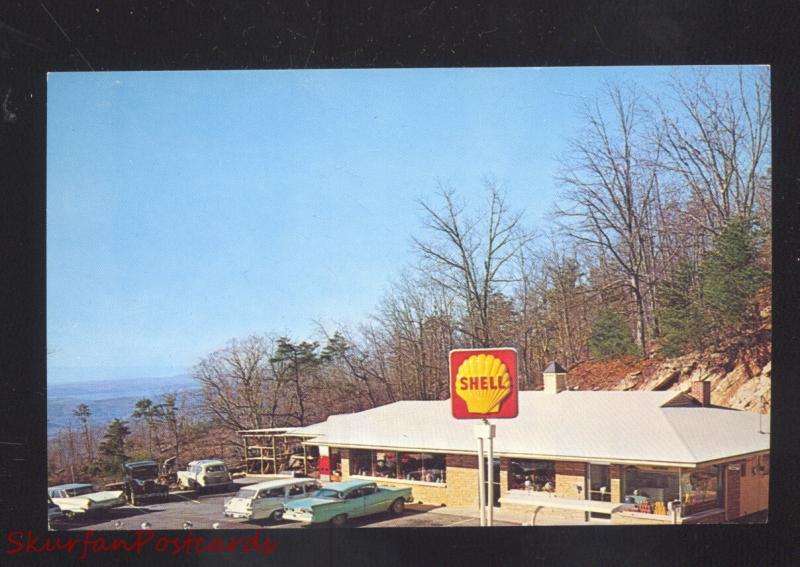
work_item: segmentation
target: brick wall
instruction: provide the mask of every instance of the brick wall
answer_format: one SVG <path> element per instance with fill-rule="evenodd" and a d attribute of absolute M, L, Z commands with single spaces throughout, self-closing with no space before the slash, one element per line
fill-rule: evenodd
<path fill-rule="evenodd" d="M 745 474 L 740 481 L 740 515 L 744 516 L 750 514 L 768 509 L 769 481 L 769 474 L 761 474 L 757 469 L 754 473 L 754 469 L 760 465 L 757 456 L 746 461 L 746 469 Z"/>
<path fill-rule="evenodd" d="M 446 484 L 442 484 L 441 486 L 421 485 L 396 479 L 382 478 L 376 481 L 379 485 L 406 487 L 412 488 L 412 496 L 414 502 L 438 506 L 447 505 L 448 495 L 448 489 Z"/>
<path fill-rule="evenodd" d="M 610 469 L 611 499 L 612 502 L 618 503 L 623 501 L 623 487 L 622 485 L 624 477 L 624 470 L 622 465 L 611 465 Z"/>
<path fill-rule="evenodd" d="M 555 461 L 556 480 L 555 493 L 559 497 L 575 499 L 585 499 L 586 495 L 585 476 L 586 478 L 586 464 L 581 462 L 571 462 Z M 576 488 L 576 484 L 581 487 L 580 493 Z"/>
<path fill-rule="evenodd" d="M 724 507 L 726 519 L 732 519 L 740 516 L 740 488 L 741 470 L 730 470 L 727 466 L 731 463 L 724 465 L 725 469 L 724 473 L 725 477 L 725 495 L 724 493 L 725 503 Z M 740 467 L 745 466 L 745 462 L 737 463 Z"/>
<path fill-rule="evenodd" d="M 500 460 L 500 497 L 501 497 L 507 494 L 509 489 L 509 476 L 510 458 L 501 457 Z"/>
<path fill-rule="evenodd" d="M 446 457 L 447 475 L 447 496 L 446 505 L 453 507 L 478 507 L 478 456 L 462 455 L 447 455 Z"/>

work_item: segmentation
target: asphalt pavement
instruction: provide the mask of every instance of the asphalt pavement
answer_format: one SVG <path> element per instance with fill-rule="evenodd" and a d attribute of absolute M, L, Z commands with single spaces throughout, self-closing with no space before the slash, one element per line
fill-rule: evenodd
<path fill-rule="evenodd" d="M 224 517 L 224 501 L 233 496 L 240 485 L 221 492 L 200 494 L 193 491 L 174 492 L 170 494 L 170 501 L 137 506 L 128 505 L 70 521 L 58 520 L 51 524 L 53 530 L 76 530 L 199 529 L 311 529 L 325 526 L 306 526 L 301 523 L 287 521 L 273 522 L 269 520 L 248 521 Z M 396 516 L 388 512 L 354 519 L 348 523 L 348 527 L 420 527 L 479 526 L 479 520 L 474 517 L 444 513 L 442 508 L 418 504 L 408 504 L 402 514 Z M 519 526 L 519 523 L 495 521 L 495 525 Z"/>

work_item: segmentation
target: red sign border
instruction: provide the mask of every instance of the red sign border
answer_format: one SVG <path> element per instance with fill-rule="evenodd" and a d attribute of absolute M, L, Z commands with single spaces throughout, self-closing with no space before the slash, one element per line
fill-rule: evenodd
<path fill-rule="evenodd" d="M 449 352 L 450 392 L 452 416 L 457 419 L 510 419 L 518 417 L 518 387 L 517 354 L 516 348 L 510 347 L 499 347 L 495 348 L 454 349 Z M 467 410 L 466 402 L 455 393 L 455 382 L 457 370 L 463 360 L 477 354 L 490 354 L 502 360 L 506 365 L 511 381 L 511 393 L 501 403 L 500 411 L 494 414 L 472 413 Z M 457 361 L 454 365 L 454 354 Z"/>

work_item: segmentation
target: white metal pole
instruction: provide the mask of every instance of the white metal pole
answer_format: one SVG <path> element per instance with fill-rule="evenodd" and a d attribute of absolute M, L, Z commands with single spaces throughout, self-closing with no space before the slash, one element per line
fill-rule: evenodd
<path fill-rule="evenodd" d="M 488 502 L 487 501 L 488 509 L 488 526 L 493 526 L 494 490 L 494 476 L 493 453 L 493 434 L 488 440 Z"/>
<path fill-rule="evenodd" d="M 479 510 L 480 526 L 485 526 L 484 483 L 484 461 L 483 438 L 478 436 L 478 465 L 479 487 Z"/>

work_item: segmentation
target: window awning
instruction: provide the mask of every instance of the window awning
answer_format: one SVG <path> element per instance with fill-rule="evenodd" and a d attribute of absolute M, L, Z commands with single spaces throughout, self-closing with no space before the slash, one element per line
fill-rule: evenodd
<path fill-rule="evenodd" d="M 533 494 L 521 491 L 512 491 L 499 499 L 500 504 L 511 504 L 532 507 L 541 507 L 570 510 L 574 510 L 607 514 L 615 513 L 621 510 L 626 506 L 622 503 L 618 503 L 578 499 L 572 499 L 539 494 Z"/>

